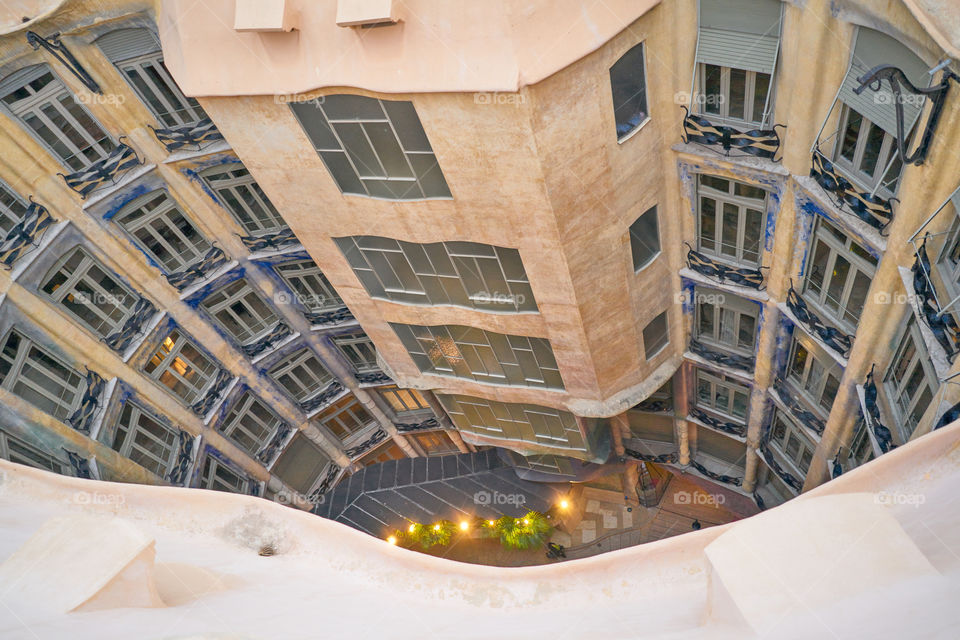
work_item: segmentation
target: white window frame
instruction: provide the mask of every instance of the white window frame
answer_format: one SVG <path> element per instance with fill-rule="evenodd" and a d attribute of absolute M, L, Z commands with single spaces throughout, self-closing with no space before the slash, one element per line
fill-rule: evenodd
<path fill-rule="evenodd" d="M 653 262 L 662 252 L 660 241 L 658 207 L 654 205 L 641 214 L 629 227 L 629 236 L 634 273 L 637 273 Z M 656 248 L 652 251 L 647 238 L 643 237 L 639 231 L 639 224 L 643 221 L 648 220 L 648 216 L 652 217 L 655 237 L 653 238 Z M 650 255 L 642 256 L 644 251 L 648 251 Z"/>
<path fill-rule="evenodd" d="M 797 327 L 790 348 L 786 376 L 810 410 L 825 420 L 828 418 L 834 395 L 828 389 L 828 382 L 831 377 L 836 381 L 836 388 L 839 389 L 843 374 L 843 369 L 836 361 L 810 339 L 805 336 L 799 337 L 800 331 Z M 797 354 L 802 348 L 807 354 L 800 373 L 795 372 L 794 367 Z"/>
<path fill-rule="evenodd" d="M 350 364 L 356 373 L 364 373 L 381 371 L 377 361 L 377 352 L 374 344 L 364 331 L 357 330 L 350 333 L 332 336 L 331 340 Z"/>
<path fill-rule="evenodd" d="M 115 66 L 143 103 L 165 128 L 174 128 L 192 124 L 204 119 L 208 116 L 195 98 L 185 96 L 165 66 L 162 52 L 158 51 L 114 62 Z M 145 93 L 144 88 L 150 91 L 153 97 L 164 106 L 164 110 L 159 110 L 154 102 Z M 134 82 L 132 76 L 138 78 L 145 86 L 141 86 Z M 157 77 L 151 77 L 150 68 L 154 71 Z M 180 103 L 174 104 L 171 98 Z"/>
<path fill-rule="evenodd" d="M 24 219 L 29 205 L 22 197 L 4 182 L 0 179 L 0 237 L 4 236 L 14 227 Z"/>
<path fill-rule="evenodd" d="M 920 410 L 921 418 L 931 403 L 935 401 L 939 384 L 939 380 L 928 353 L 916 319 L 911 315 L 900 334 L 896 351 L 888 366 L 883 379 L 883 387 L 887 402 L 896 417 L 894 421 L 902 443 L 907 442 L 918 426 L 918 422 L 914 421 L 913 416 L 922 398 L 924 387 L 928 390 L 930 396 L 927 405 Z M 920 375 L 920 383 L 914 393 L 909 393 L 906 387 L 913 375 Z M 904 375 L 897 376 L 896 371 L 908 353 L 912 342 L 913 352 L 903 367 Z"/>
<path fill-rule="evenodd" d="M 121 455 L 158 476 L 164 478 L 176 462 L 179 452 L 179 433 L 176 429 L 166 426 L 153 414 L 134 402 L 127 399 L 118 418 L 114 440 L 111 447 Z M 165 456 L 157 456 L 148 446 L 159 445 L 165 452 Z M 152 431 L 154 427 L 162 433 L 161 437 Z"/>
<path fill-rule="evenodd" d="M 275 311 L 245 279 L 242 278 L 231 282 L 210 293 L 200 305 L 213 318 L 216 324 L 237 341 L 243 345 L 251 344 L 267 333 L 277 325 L 279 318 Z M 237 310 L 241 305 L 244 309 L 246 317 L 239 314 Z M 261 308 L 257 309 L 258 304 Z"/>
<path fill-rule="evenodd" d="M 341 398 L 326 408 L 315 417 L 336 439 L 342 442 L 345 446 L 349 446 L 362 438 L 369 430 L 379 425 L 376 420 L 356 397 L 351 394 Z"/>
<path fill-rule="evenodd" d="M 246 391 L 237 401 L 228 413 L 219 431 L 252 456 L 254 456 L 266 446 L 277 429 L 282 423 L 281 419 L 264 403 L 249 391 Z M 258 404 L 261 411 L 268 415 L 267 422 L 254 412 L 254 408 Z M 250 442 L 254 445 L 250 447 L 245 446 L 244 442 Z"/>
<path fill-rule="evenodd" d="M 716 375 L 701 369 L 697 369 L 696 380 L 695 405 L 699 408 L 724 417 L 728 421 L 746 425 L 750 411 L 750 397 L 751 391 L 749 387 L 724 376 Z M 736 394 L 740 394 L 745 397 L 744 410 L 743 416 L 738 416 L 734 412 Z M 701 397 L 700 390 L 704 384 L 709 390 L 710 400 L 706 401 Z M 722 393 L 726 393 L 726 403 L 721 403 Z"/>
<path fill-rule="evenodd" d="M 321 312 L 336 309 L 344 306 L 343 301 L 322 271 L 311 258 L 283 263 L 274 266 L 277 272 L 294 293 L 298 301 L 309 310 L 315 312 Z"/>
<path fill-rule="evenodd" d="M 219 367 L 215 361 L 207 356 L 194 342 L 176 329 L 169 333 L 143 368 L 144 373 L 187 405 L 191 405 L 203 397 L 215 380 Z M 207 362 L 205 367 L 188 359 L 182 353 L 185 347 L 189 347 Z M 166 380 L 183 385 L 186 393 L 181 396 Z M 190 381 L 186 376 L 189 371 L 196 372 L 198 384 Z"/>
<path fill-rule="evenodd" d="M 250 237 L 275 233 L 287 229 L 287 224 L 246 167 L 241 162 L 232 162 L 208 168 L 199 174 L 216 195 L 219 202 Z"/>
<path fill-rule="evenodd" d="M 62 421 L 70 417 L 79 405 L 86 390 L 85 378 L 73 367 L 67 364 L 16 329 L 11 329 L 4 337 L 0 352 L 0 367 L 10 367 L 0 380 L 0 387 L 12 393 Z M 53 405 L 53 411 L 48 411 L 27 399 L 22 393 L 23 387 L 40 396 Z M 7 346 L 14 335 L 20 340 L 13 358 L 7 354 Z M 39 384 L 35 378 L 39 376 L 59 387 L 59 391 L 52 392 Z M 42 359 L 50 361 L 54 366 L 63 367 L 65 376 L 57 374 Z"/>
<path fill-rule="evenodd" d="M 761 199 L 736 194 L 738 184 L 750 189 L 758 189 L 767 193 L 762 187 L 738 180 L 710 174 L 699 174 L 696 182 L 697 242 L 699 251 L 721 262 L 752 267 L 759 267 L 763 257 L 767 194 Z M 724 204 L 736 208 L 737 222 L 737 237 L 735 242 L 733 255 L 723 252 L 723 246 L 730 246 L 724 237 Z M 713 248 L 705 245 L 704 212 L 704 198 L 714 202 L 714 232 L 711 241 Z M 758 211 L 756 237 L 756 260 L 749 256 L 746 245 L 750 211 Z M 728 189 L 726 193 L 705 183 L 704 178 L 728 181 Z"/>
<path fill-rule="evenodd" d="M 721 124 L 728 123 L 741 128 L 747 126 L 757 128 L 764 126 L 773 110 L 773 77 L 769 74 L 702 62 L 697 65 L 698 90 L 693 102 L 696 113 L 709 119 L 716 120 Z M 744 85 L 744 118 L 729 116 L 729 109 L 732 104 L 730 82 L 731 71 L 738 71 L 745 74 Z M 720 72 L 720 90 L 718 104 L 719 109 L 716 113 L 709 111 L 707 107 L 715 101 L 711 94 L 706 93 L 707 66 L 716 67 Z M 753 113 L 756 102 L 756 80 L 758 75 L 768 76 L 768 86 L 763 98 L 764 105 L 763 112 L 758 115 Z"/>
<path fill-rule="evenodd" d="M 425 456 L 429 457 L 436 456 L 440 456 L 461 453 L 455 442 L 450 437 L 447 432 L 441 429 L 436 430 L 415 432 L 410 435 L 418 448 L 423 451 Z M 436 441 L 440 441 L 438 445 Z"/>
<path fill-rule="evenodd" d="M 268 376 L 272 379 L 288 394 L 298 402 L 303 403 L 319 394 L 330 385 L 335 379 L 320 358 L 310 349 L 310 348 L 306 347 L 300 350 L 292 352 L 271 367 L 268 371 Z M 308 360 L 314 360 L 325 373 L 325 377 L 317 377 L 312 370 L 304 366 Z M 280 380 L 288 377 L 303 391 L 296 393 Z"/>
<path fill-rule="evenodd" d="M 0 457 L 11 462 L 64 475 L 66 475 L 67 466 L 52 455 L 38 448 L 15 436 L 0 430 Z M 17 447 L 24 451 L 16 451 L 14 447 Z"/>
<path fill-rule="evenodd" d="M 114 219 L 129 236 L 135 244 L 167 273 L 174 273 L 194 264 L 203 258 L 212 245 L 197 225 L 165 191 L 157 190 L 138 198 L 124 206 Z M 168 255 L 166 261 L 146 245 L 140 234 L 146 235 L 153 241 L 161 245 Z M 175 236 L 184 246 L 183 251 L 170 244 L 167 239 L 157 232 L 158 227 Z M 178 217 L 194 231 L 194 239 L 189 238 L 176 223 Z M 146 209 L 149 204 L 152 208 Z"/>
<path fill-rule="evenodd" d="M 832 156 L 833 162 L 842 169 L 844 174 L 855 182 L 866 192 L 879 192 L 883 197 L 890 198 L 896 195 L 903 169 L 903 165 L 899 158 L 895 137 L 884 131 L 873 177 L 861 169 L 870 131 L 875 127 L 883 131 L 866 116 L 840 101 L 842 108 Z M 852 113 L 862 118 L 851 158 L 842 155 L 846 133 Z M 891 172 L 895 173 L 893 177 L 888 177 Z M 900 169 L 895 171 L 898 164 Z"/>
<path fill-rule="evenodd" d="M 203 463 L 199 480 L 199 488 L 248 495 L 252 481 L 212 455 L 207 455 Z M 239 484 L 231 484 L 220 475 L 222 469 L 239 480 Z"/>
<path fill-rule="evenodd" d="M 794 422 L 788 414 L 777 407 L 774 411 L 770 428 L 771 432 L 769 442 L 797 478 L 801 481 L 805 479 L 817 448 L 817 443 L 812 440 L 805 429 Z M 782 439 L 776 439 L 777 420 L 783 421 L 784 433 Z M 788 453 L 789 444 L 795 440 L 797 444 L 797 452 L 791 457 Z M 801 468 L 804 458 L 804 451 L 809 452 L 809 459 L 806 470 Z"/>
<path fill-rule="evenodd" d="M 697 287 L 695 291 L 695 334 L 698 340 L 724 350 L 743 354 L 750 357 L 754 355 L 760 318 L 760 308 L 755 303 L 733 295 Z M 750 345 L 740 345 L 740 335 L 744 318 L 751 318 L 753 322 Z M 704 321 L 709 317 L 712 324 L 709 334 L 704 329 Z"/>

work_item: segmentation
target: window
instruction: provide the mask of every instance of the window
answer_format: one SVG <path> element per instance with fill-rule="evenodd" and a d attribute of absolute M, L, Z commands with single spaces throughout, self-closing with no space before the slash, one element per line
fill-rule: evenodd
<path fill-rule="evenodd" d="M 773 106 L 771 83 L 775 70 L 780 42 L 781 20 L 781 3 L 777 0 L 739 0 L 734 3 L 727 0 L 699 0 L 699 29 L 696 53 L 696 78 L 697 88 L 693 102 L 695 111 L 718 123 L 751 128 L 768 127 Z"/>
<path fill-rule="evenodd" d="M 281 421 L 267 406 L 247 390 L 239 399 L 226 417 L 220 431 L 253 457 L 266 446 Z"/>
<path fill-rule="evenodd" d="M 201 305 L 229 335 L 244 345 L 254 342 L 261 336 L 275 326 L 278 321 L 277 316 L 243 278 L 229 284 L 210 294 Z"/>
<path fill-rule="evenodd" d="M 284 358 L 269 370 L 268 375 L 282 387 L 295 400 L 302 403 L 321 393 L 333 381 L 333 377 L 309 348 L 305 348 Z"/>
<path fill-rule="evenodd" d="M 401 389 L 395 386 L 383 387 L 377 389 L 382 398 L 386 400 L 396 414 L 400 415 L 406 413 L 426 410 L 430 410 L 430 406 L 420 391 L 413 389 Z"/>
<path fill-rule="evenodd" d="M 389 442 L 376 449 L 359 460 L 359 463 L 364 466 L 369 466 L 393 460 L 400 460 L 406 457 L 402 449 L 393 442 Z"/>
<path fill-rule="evenodd" d="M 916 320 L 911 316 L 905 328 L 895 355 L 887 370 L 884 380 L 887 394 L 892 406 L 898 417 L 895 421 L 903 441 L 906 442 L 917 427 L 930 403 L 938 386 L 938 378 L 927 353 Z"/>
<path fill-rule="evenodd" d="M 72 171 L 78 171 L 108 156 L 116 146 L 113 140 L 46 65 L 41 64 L 15 72 L 0 82 L 0 94 L 4 103 L 29 131 Z"/>
<path fill-rule="evenodd" d="M 207 455 L 200 476 L 199 488 L 242 494 L 248 494 L 250 487 L 250 480 L 235 471 L 225 463 L 216 459 L 211 455 Z"/>
<path fill-rule="evenodd" d="M 820 219 L 814 238 L 813 248 L 810 254 L 804 286 L 804 299 L 817 310 L 838 323 L 846 332 L 855 334 L 878 261 L 860 245 L 825 220 Z"/>
<path fill-rule="evenodd" d="M 848 468 L 860 466 L 871 460 L 875 457 L 875 453 L 867 428 L 867 424 L 862 418 L 858 423 L 847 457 Z"/>
<path fill-rule="evenodd" d="M 655 205 L 643 213 L 630 227 L 630 240 L 634 271 L 638 271 L 651 262 L 660 253 L 660 243 L 658 229 L 657 207 Z"/>
<path fill-rule="evenodd" d="M 40 289 L 88 328 L 101 337 L 105 337 L 121 329 L 132 313 L 139 297 L 118 281 L 99 263 L 78 247 L 61 260 Z"/>
<path fill-rule="evenodd" d="M 124 404 L 118 424 L 117 431 L 111 446 L 114 450 L 156 475 L 164 477 L 175 462 L 179 449 L 179 435 L 177 430 L 164 425 L 140 406 L 128 400 Z"/>
<path fill-rule="evenodd" d="M 339 350 L 350 363 L 357 374 L 381 370 L 377 361 L 376 348 L 367 335 L 362 330 L 356 330 L 349 333 L 335 336 L 331 339 Z"/>
<path fill-rule="evenodd" d="M 333 433 L 336 437 L 345 442 L 351 439 L 348 437 L 376 424 L 374 420 L 363 406 L 352 394 L 348 394 L 325 409 L 317 416 L 318 420 Z"/>
<path fill-rule="evenodd" d="M 696 457 L 700 458 L 704 454 L 723 464 L 713 469 L 726 475 L 743 469 L 745 465 L 746 448 L 743 443 L 728 436 L 702 427 L 698 425 L 696 433 Z"/>
<path fill-rule="evenodd" d="M 537 307 L 518 250 L 471 242 L 445 242 L 421 244 L 374 236 L 356 236 L 334 239 L 371 297 L 406 303 L 434 305 L 446 304 L 489 311 L 536 311 Z"/>
<path fill-rule="evenodd" d="M 23 219 L 26 214 L 28 207 L 27 202 L 8 186 L 0 180 L 0 237 L 4 236 Z"/>
<path fill-rule="evenodd" d="M 621 141 L 635 130 L 648 119 L 645 73 L 645 66 L 643 42 L 628 50 L 610 69 L 610 76 L 617 136 Z"/>
<path fill-rule="evenodd" d="M 741 424 L 746 424 L 747 415 L 749 404 L 750 389 L 744 385 L 735 382 L 724 376 L 718 376 L 698 369 L 697 374 L 697 389 L 696 406 L 709 411 L 716 412 Z"/>
<path fill-rule="evenodd" d="M 329 457 L 303 434 L 298 433 L 272 467 L 272 473 L 302 495 L 308 495 L 316 482 L 325 471 L 330 463 Z"/>
<path fill-rule="evenodd" d="M 342 300 L 320 269 L 311 259 L 304 259 L 277 265 L 276 270 L 294 292 L 299 302 L 312 312 L 320 312 L 335 309 L 345 305 Z"/>
<path fill-rule="evenodd" d="M 140 28 L 112 30 L 95 41 L 103 52 L 132 86 L 142 101 L 165 127 L 173 127 L 194 123 L 207 117 L 197 101 L 183 94 L 164 65 L 160 42 L 151 30 Z"/>
<path fill-rule="evenodd" d="M 14 330 L 7 335 L 0 357 L 0 386 L 49 414 L 62 421 L 69 417 L 79 405 L 85 389 L 84 379 L 79 372 L 63 363 L 46 350 Z"/>
<path fill-rule="evenodd" d="M 507 403 L 460 395 L 439 395 L 438 398 L 459 431 L 479 436 L 532 443 L 574 450 L 586 451 L 586 444 L 574 415 L 568 412 L 538 405 L 522 403 Z"/>
<path fill-rule="evenodd" d="M 411 434 L 413 438 L 420 446 L 427 456 L 435 456 L 460 453 L 459 449 L 450 437 L 443 431 L 434 431 L 432 432 Z"/>
<path fill-rule="evenodd" d="M 449 189 L 412 103 L 408 101 L 389 101 L 354 95 L 328 95 L 309 102 L 291 104 L 291 108 L 343 193 L 395 200 L 451 197 Z"/>
<path fill-rule="evenodd" d="M 950 293 L 951 298 L 960 293 L 960 189 L 953 195 L 944 208 L 952 209 L 953 221 L 948 232 L 943 246 L 937 258 L 938 270 Z"/>
<path fill-rule="evenodd" d="M 800 479 L 807 475 L 816 447 L 815 443 L 809 439 L 801 427 L 797 426 L 778 409 L 774 409 L 774 413 L 770 443 L 799 473 Z"/>
<path fill-rule="evenodd" d="M 699 250 L 713 257 L 748 266 L 756 266 L 760 264 L 763 215 L 766 209 L 766 191 L 758 187 L 736 181 L 709 175 L 700 175 L 698 186 L 699 232 Z"/>
<path fill-rule="evenodd" d="M 22 440 L 0 430 L 0 458 L 16 463 L 61 474 L 65 474 L 65 466 L 52 456 L 38 448 L 31 445 Z"/>
<path fill-rule="evenodd" d="M 178 330 L 173 330 L 163 341 L 159 348 L 145 365 L 144 370 L 150 377 L 166 387 L 187 405 L 192 404 L 201 398 L 218 373 L 218 367 L 211 359 L 201 352 L 197 346 L 181 334 Z"/>
<path fill-rule="evenodd" d="M 200 174 L 217 195 L 221 203 L 232 215 L 248 235 L 254 236 L 272 233 L 287 229 L 287 225 L 247 169 L 240 163 L 230 163 L 205 170 Z"/>
<path fill-rule="evenodd" d="M 895 194 L 902 169 L 902 161 L 897 150 L 895 135 L 891 135 L 850 107 L 844 105 L 841 117 L 841 127 L 834 154 L 834 161 L 867 190 L 872 191 L 876 188 L 882 189 L 889 195 Z"/>
<path fill-rule="evenodd" d="M 470 379 L 491 384 L 563 389 L 563 385 L 550 343 L 547 339 L 501 334 L 459 325 L 443 325 L 435 326 L 405 325 L 390 323 L 421 372 Z"/>
<path fill-rule="evenodd" d="M 700 65 L 698 81 L 702 91 L 696 101 L 700 113 L 707 116 L 715 116 L 721 120 L 731 120 L 737 123 L 760 126 L 766 123 L 768 111 L 767 100 L 770 93 L 770 74 L 731 68 L 705 63 Z"/>
<path fill-rule="evenodd" d="M 739 352 L 752 356 L 754 352 L 757 325 L 760 308 L 756 303 L 728 294 L 717 292 L 706 293 L 698 287 L 696 291 L 696 335 L 699 340 L 725 349 Z"/>
<path fill-rule="evenodd" d="M 651 359 L 669 344 L 669 332 L 667 316 L 667 312 L 665 310 L 648 323 L 643 329 L 642 334 L 646 360 Z"/>
<path fill-rule="evenodd" d="M 117 223 L 130 234 L 137 245 L 151 259 L 168 273 L 176 272 L 199 261 L 211 247 L 210 243 L 187 217 L 180 210 L 176 203 L 163 191 L 156 191 L 130 202 L 116 217 Z"/>
<path fill-rule="evenodd" d="M 839 385 L 843 372 L 840 366 L 822 350 L 806 339 L 800 339 L 795 334 L 788 366 L 787 378 L 794 383 L 812 409 L 824 419 L 828 416 L 834 400 L 839 391 Z"/>

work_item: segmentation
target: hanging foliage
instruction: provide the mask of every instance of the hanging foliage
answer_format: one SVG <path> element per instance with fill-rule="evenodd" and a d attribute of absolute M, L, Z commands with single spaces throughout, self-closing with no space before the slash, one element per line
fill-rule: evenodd
<path fill-rule="evenodd" d="M 398 532 L 394 535 L 399 539 L 405 539 L 412 544 L 417 544 L 425 550 L 437 545 L 448 545 L 451 541 L 455 526 L 451 521 L 444 520 L 432 524 L 426 525 L 415 523 L 411 524 L 405 532 Z"/>
<path fill-rule="evenodd" d="M 531 511 L 521 518 L 514 518 L 506 516 L 494 521 L 485 521 L 483 529 L 489 537 L 499 538 L 502 546 L 509 549 L 517 549 L 522 550 L 541 547 L 545 544 L 553 530 L 553 525 L 550 519 L 542 513 Z"/>

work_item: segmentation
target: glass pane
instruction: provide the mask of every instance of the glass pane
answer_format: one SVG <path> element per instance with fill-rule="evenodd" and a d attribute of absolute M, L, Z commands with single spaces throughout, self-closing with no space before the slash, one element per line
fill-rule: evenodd
<path fill-rule="evenodd" d="M 853 283 L 846 307 L 844 318 L 852 324 L 856 324 L 859 320 L 871 282 L 871 279 L 861 272 L 857 271 L 854 277 Z"/>
<path fill-rule="evenodd" d="M 713 199 L 707 198 L 701 198 L 700 231 L 700 248 L 712 252 L 716 251 L 715 239 L 716 237 L 716 203 Z"/>
<path fill-rule="evenodd" d="M 759 263 L 760 257 L 760 242 L 762 222 L 762 215 L 760 211 L 748 209 L 746 211 L 744 235 L 743 260 L 752 263 Z"/>
<path fill-rule="evenodd" d="M 848 261 L 838 254 L 835 258 L 834 267 L 830 277 L 827 293 L 824 300 L 826 306 L 835 311 L 839 309 L 843 302 L 843 292 L 846 284 L 850 269 L 850 265 Z"/>
<path fill-rule="evenodd" d="M 728 116 L 732 118 L 743 119 L 744 113 L 746 90 L 746 71 L 738 69 L 729 69 L 730 78 L 729 82 L 730 88 L 730 99 L 728 109 Z"/>
<path fill-rule="evenodd" d="M 645 86 L 643 44 L 638 44 L 622 56 L 610 69 L 610 75 L 617 135 L 621 137 L 627 134 L 641 124 L 647 117 L 646 91 Z"/>
<path fill-rule="evenodd" d="M 700 314 L 699 331 L 699 336 L 712 339 L 714 335 L 714 305 L 707 303 L 701 303 L 699 307 Z"/>
<path fill-rule="evenodd" d="M 817 241 L 812 262 L 809 267 L 809 274 L 806 281 L 807 285 L 807 290 L 814 292 L 819 297 L 821 292 L 831 249 L 823 242 Z"/>
<path fill-rule="evenodd" d="M 720 254 L 736 257 L 737 253 L 738 239 L 739 215 L 739 207 L 730 203 L 723 203 L 722 233 Z"/>
<path fill-rule="evenodd" d="M 763 123 L 763 116 L 770 84 L 770 74 L 756 72 L 755 77 L 753 103 L 752 121 L 756 123 Z M 770 106 L 772 110 L 772 103 Z"/>
<path fill-rule="evenodd" d="M 732 410 L 732 415 L 742 419 L 745 418 L 747 409 L 748 397 L 745 393 L 734 391 L 734 398 Z"/>
<path fill-rule="evenodd" d="M 721 92 L 721 67 L 715 65 L 705 64 L 704 69 L 703 112 L 710 114 L 720 114 L 723 100 Z"/>
<path fill-rule="evenodd" d="M 738 346 L 742 348 L 752 349 L 754 345 L 756 318 L 745 314 L 740 314 L 740 323 L 738 337 Z"/>
<path fill-rule="evenodd" d="M 848 114 L 846 126 L 843 136 L 839 155 L 848 161 L 853 162 L 860 130 L 862 123 L 862 116 L 857 112 L 848 109 Z"/>
<path fill-rule="evenodd" d="M 881 128 L 871 123 L 868 133 L 862 158 L 860 164 L 860 171 L 872 177 L 876 172 L 878 162 L 886 133 Z"/>

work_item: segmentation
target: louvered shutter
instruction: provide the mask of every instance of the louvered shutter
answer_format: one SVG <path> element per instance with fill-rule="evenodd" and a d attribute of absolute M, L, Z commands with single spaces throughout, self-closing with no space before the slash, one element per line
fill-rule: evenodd
<path fill-rule="evenodd" d="M 136 28 L 134 29 L 121 29 L 110 32 L 97 39 L 96 43 L 111 62 L 116 63 L 143 55 L 160 51 L 161 49 L 159 41 L 151 30 L 144 28 Z"/>
<path fill-rule="evenodd" d="M 697 52 L 697 62 L 744 70 L 773 74 L 779 46 L 781 15 L 781 2 L 777 0 L 700 0 L 700 17 Z"/>

